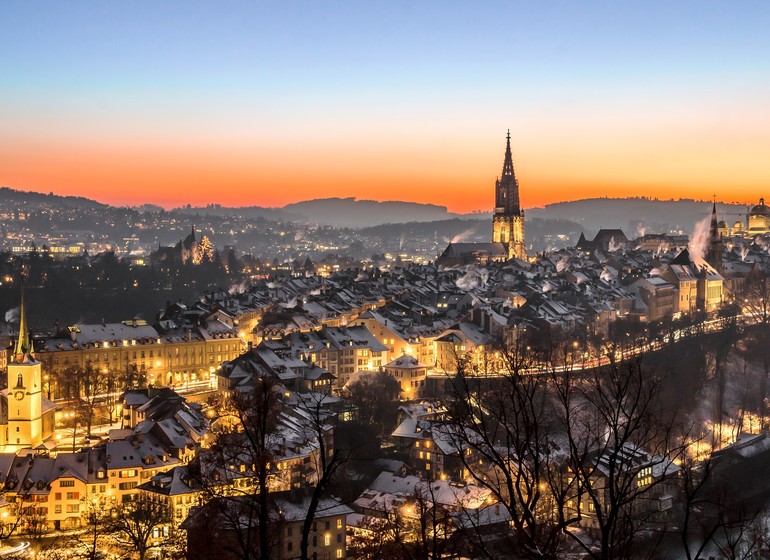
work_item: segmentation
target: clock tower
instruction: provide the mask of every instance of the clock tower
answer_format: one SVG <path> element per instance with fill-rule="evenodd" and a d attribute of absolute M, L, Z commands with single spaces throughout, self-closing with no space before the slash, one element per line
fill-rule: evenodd
<path fill-rule="evenodd" d="M 5 438 L 6 447 L 5 451 L 14 451 L 27 448 L 35 448 L 43 442 L 43 404 L 41 363 L 34 358 L 32 345 L 27 328 L 23 281 L 22 277 L 22 287 L 20 311 L 19 333 L 7 370 L 7 422 Z"/>

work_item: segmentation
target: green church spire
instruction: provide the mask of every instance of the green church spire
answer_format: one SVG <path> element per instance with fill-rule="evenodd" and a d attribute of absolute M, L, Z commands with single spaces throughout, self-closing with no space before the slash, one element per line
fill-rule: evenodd
<path fill-rule="evenodd" d="M 32 346 L 28 330 L 26 316 L 24 286 L 24 275 L 22 272 L 21 279 L 21 300 L 20 307 L 19 334 L 15 346 L 13 354 L 15 361 L 19 363 L 31 358 Z"/>

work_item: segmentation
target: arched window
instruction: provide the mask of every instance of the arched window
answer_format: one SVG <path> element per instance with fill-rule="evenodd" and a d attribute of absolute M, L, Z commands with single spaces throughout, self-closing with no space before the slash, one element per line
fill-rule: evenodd
<path fill-rule="evenodd" d="M 23 387 L 23 384 L 22 373 L 18 373 L 17 380 L 17 387 Z"/>

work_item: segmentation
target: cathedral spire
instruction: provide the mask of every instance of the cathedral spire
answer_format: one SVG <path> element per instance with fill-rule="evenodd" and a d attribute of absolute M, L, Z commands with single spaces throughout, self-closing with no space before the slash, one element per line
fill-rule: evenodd
<path fill-rule="evenodd" d="M 714 200 L 712 210 L 710 226 L 710 239 L 713 240 L 719 237 L 718 230 L 718 221 L 717 219 L 716 204 Z"/>
<path fill-rule="evenodd" d="M 716 205 L 715 201 L 713 202 L 709 233 L 709 243 L 706 251 L 705 260 L 714 267 L 717 271 L 722 272 L 722 262 L 723 244 L 721 236 L 719 232 L 719 227 L 717 218 Z"/>
<path fill-rule="evenodd" d="M 506 148 L 501 178 L 496 183 L 496 208 L 501 210 L 505 215 L 518 215 L 522 212 L 520 211 L 519 192 L 519 186 L 516 178 L 513 164 L 510 139 L 511 139 L 510 130 L 508 130 L 506 137 Z"/>
<path fill-rule="evenodd" d="M 524 242 L 524 215 L 520 206 L 518 181 L 516 180 L 512 158 L 510 129 L 506 135 L 506 146 L 502 174 L 496 181 L 495 188 L 495 209 L 493 219 L 493 228 L 492 243 L 502 243 L 510 258 L 526 259 L 526 252 Z"/>
<path fill-rule="evenodd" d="M 508 130 L 506 140 L 506 148 L 504 161 L 502 173 L 502 177 L 511 176 L 515 175 L 514 174 L 511 149 L 510 140 L 510 130 Z"/>
<path fill-rule="evenodd" d="M 24 289 L 24 275 L 22 272 L 21 279 L 21 296 L 19 322 L 19 334 L 14 349 L 13 355 L 16 362 L 21 363 L 31 358 L 32 347 L 27 326 Z"/>

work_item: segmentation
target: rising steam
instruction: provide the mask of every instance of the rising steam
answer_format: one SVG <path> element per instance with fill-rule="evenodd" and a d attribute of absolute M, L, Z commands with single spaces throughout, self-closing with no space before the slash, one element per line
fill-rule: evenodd
<path fill-rule="evenodd" d="M 693 233 L 690 237 L 688 247 L 688 251 L 691 257 L 705 258 L 705 255 L 709 240 L 710 217 L 707 217 L 696 223 Z"/>

